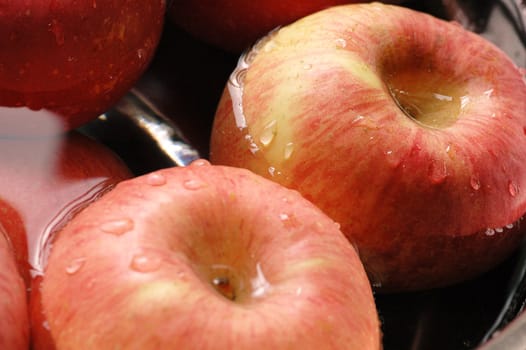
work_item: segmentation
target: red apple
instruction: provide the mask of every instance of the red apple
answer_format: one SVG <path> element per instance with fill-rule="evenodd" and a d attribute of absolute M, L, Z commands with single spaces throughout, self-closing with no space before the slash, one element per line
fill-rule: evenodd
<path fill-rule="evenodd" d="M 210 166 L 208 162 L 200 160 L 185 168 L 171 168 L 158 171 L 120 183 L 115 189 L 85 209 L 60 232 L 52 248 L 42 285 L 43 308 L 58 349 L 171 349 L 182 348 L 211 349 L 380 349 L 379 325 L 371 288 L 357 254 L 332 220 L 298 194 L 243 169 Z"/>
<path fill-rule="evenodd" d="M 211 163 L 244 167 L 286 186 L 297 190 L 342 225 L 342 230 L 358 248 L 371 280 L 385 291 L 422 289 L 446 285 L 474 277 L 496 265 L 514 250 L 524 235 L 520 228 L 520 221 L 526 209 L 526 84 L 521 72 L 504 53 L 491 43 L 459 26 L 410 9 L 376 3 L 335 7 L 310 16 L 282 29 L 257 45 L 256 49 L 242 59 L 225 90 L 217 110 L 211 138 Z"/>
<path fill-rule="evenodd" d="M 40 344 L 46 339 L 45 319 L 41 315 L 38 294 L 38 280 L 31 280 L 31 276 L 37 277 L 43 273 L 43 266 L 53 234 L 81 209 L 111 189 L 119 181 L 129 178 L 131 174 L 125 164 L 108 149 L 87 137 L 74 131 L 64 136 L 50 136 L 34 138 L 0 138 L 0 223 L 11 243 L 20 273 L 24 278 L 27 286 L 32 288 L 31 299 L 31 308 L 34 342 Z"/>
<path fill-rule="evenodd" d="M 312 0 L 308 1 L 282 0 L 264 0 L 256 1 L 234 0 L 173 0 L 169 12 L 170 17 L 175 23 L 202 40 L 232 52 L 240 52 L 252 44 L 260 37 L 279 26 L 288 24 L 299 18 L 328 7 L 347 3 L 368 2 L 364 0 Z M 401 2 L 399 1 L 386 1 L 390 2 Z"/>
<path fill-rule="evenodd" d="M 26 288 L 24 282 L 19 273 L 12 247 L 9 243 L 3 229 L 0 233 L 0 332 L 0 349 L 13 350 L 25 350 L 29 348 L 29 326 L 27 305 L 26 292 Z"/>
<path fill-rule="evenodd" d="M 66 128 L 75 127 L 99 115 L 119 99 L 135 82 L 148 65 L 158 42 L 162 27 L 165 8 L 165 0 L 79 0 L 56 1 L 52 0 L 36 1 L 21 0 L 4 2 L 0 7 L 0 106 L 13 107 L 27 106 L 32 109 L 45 109 L 59 114 Z M 0 133 L 5 134 L 4 124 L 17 123 L 17 132 L 27 132 L 26 128 L 32 125 L 15 114 L 0 117 Z"/>

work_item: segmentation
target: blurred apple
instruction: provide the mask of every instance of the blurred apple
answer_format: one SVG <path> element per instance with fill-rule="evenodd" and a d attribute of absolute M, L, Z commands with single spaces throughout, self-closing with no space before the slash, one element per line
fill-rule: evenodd
<path fill-rule="evenodd" d="M 380 349 L 379 323 L 371 288 L 357 254 L 333 221 L 297 193 L 242 169 L 210 166 L 207 161 L 199 160 L 184 168 L 171 168 L 158 171 L 121 183 L 113 190 L 78 214 L 59 234 L 53 245 L 42 283 L 43 310 L 49 322 L 51 334 L 59 349 L 172 349 L 176 348 L 217 349 Z"/>
<path fill-rule="evenodd" d="M 21 277 L 15 259 L 12 248 L 3 230 L 0 233 L 0 332 L 0 349 L 21 350 L 29 349 L 29 326 L 27 306 L 26 290 L 23 279 Z"/>
<path fill-rule="evenodd" d="M 65 128 L 73 128 L 97 116 L 118 100 L 135 82 L 146 68 L 156 48 L 162 28 L 165 9 L 165 0 L 107 0 L 27 1 L 5 1 L 0 7 L 0 106 L 13 107 L 25 106 L 35 110 L 44 109 L 58 113 L 63 119 Z M 5 116 L 0 117 L 0 133 L 5 134 L 3 124 L 14 122 Z M 24 133 L 31 124 L 21 120 L 17 132 Z"/>
<path fill-rule="evenodd" d="M 169 16 L 175 23 L 202 40 L 231 52 L 240 52 L 247 48 L 259 38 L 278 26 L 289 24 L 299 18 L 331 6 L 350 3 L 367 2 L 358 0 L 321 0 L 301 1 L 287 0 L 283 1 L 275 0 L 246 1 L 241 0 L 173 0 L 169 12 Z M 394 0 L 384 2 L 402 2 Z"/>
<path fill-rule="evenodd" d="M 498 264 L 516 248 L 523 237 L 520 221 L 526 209 L 526 85 L 522 73 L 503 52 L 487 41 L 455 24 L 404 8 L 376 3 L 335 7 L 305 18 L 268 37 L 240 61 L 239 67 L 232 75 L 217 110 L 211 140 L 211 163 L 244 167 L 300 192 L 343 226 L 342 230 L 357 247 L 372 282 L 382 291 L 423 289 L 447 285 L 474 277 Z"/>
<path fill-rule="evenodd" d="M 27 287 L 32 287 L 31 300 L 31 307 L 34 341 L 40 344 L 45 337 L 47 331 L 44 327 L 44 319 L 40 314 L 38 295 L 38 279 L 32 279 L 42 274 L 47 254 L 54 233 L 84 207 L 104 194 L 119 182 L 132 176 L 125 164 L 108 149 L 89 138 L 76 132 L 71 132 L 66 135 L 28 138 L 0 138 L 0 221 L 3 230 L 9 239 L 20 273 L 24 277 Z"/>

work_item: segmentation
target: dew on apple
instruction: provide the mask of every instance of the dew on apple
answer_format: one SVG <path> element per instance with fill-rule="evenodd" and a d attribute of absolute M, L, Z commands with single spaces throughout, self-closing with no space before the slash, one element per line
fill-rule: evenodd
<path fill-rule="evenodd" d="M 292 142 L 287 142 L 284 149 L 284 159 L 287 160 L 291 157 L 294 151 L 294 143 Z"/>
<path fill-rule="evenodd" d="M 154 172 L 149 174 L 146 176 L 146 181 L 149 185 L 154 186 L 160 186 L 165 185 L 167 180 L 166 179 L 164 175 L 158 172 Z"/>
<path fill-rule="evenodd" d="M 69 263 L 65 270 L 67 274 L 72 275 L 76 273 L 83 267 L 86 262 L 86 258 L 82 257 L 78 257 L 80 258 L 76 258 Z"/>
<path fill-rule="evenodd" d="M 280 220 L 285 221 L 289 219 L 289 215 L 285 213 L 280 213 L 279 216 Z"/>
<path fill-rule="evenodd" d="M 203 181 L 195 179 L 188 179 L 183 182 L 183 185 L 186 189 L 191 190 L 198 190 L 206 186 L 206 182 L 205 184 Z"/>
<path fill-rule="evenodd" d="M 260 141 L 265 147 L 270 145 L 274 139 L 275 136 L 277 132 L 277 122 L 276 120 L 272 120 L 266 124 L 260 136 Z"/>
<path fill-rule="evenodd" d="M 252 291 L 251 295 L 255 298 L 259 298 L 264 296 L 271 290 L 271 286 L 264 274 L 261 267 L 261 264 L 258 262 L 256 265 L 256 273 L 257 273 L 256 277 L 251 280 L 252 287 Z"/>
<path fill-rule="evenodd" d="M 475 190 L 479 190 L 481 188 L 481 184 L 479 178 L 474 175 L 472 177 L 471 175 L 470 183 L 471 187 Z"/>
<path fill-rule="evenodd" d="M 508 191 L 511 196 L 514 197 L 519 193 L 519 188 L 517 184 L 512 181 L 510 181 L 508 185 Z"/>
<path fill-rule="evenodd" d="M 135 271 L 143 273 L 152 272 L 157 271 L 161 266 L 162 261 L 160 257 L 153 253 L 140 253 L 134 255 L 131 260 L 130 264 L 130 268 Z"/>
<path fill-rule="evenodd" d="M 446 163 L 443 161 L 436 160 L 432 160 L 429 165 L 428 170 L 428 177 L 432 184 L 440 184 L 444 182 L 448 176 L 448 172 Z"/>
<path fill-rule="evenodd" d="M 191 165 L 189 166 L 210 166 L 211 164 L 208 160 L 204 159 L 198 159 L 189 164 Z"/>
<path fill-rule="evenodd" d="M 116 235 L 121 235 L 130 231 L 134 228 L 134 223 L 132 219 L 126 218 L 118 219 L 111 221 L 105 222 L 100 225 L 100 230 L 105 233 Z"/>
<path fill-rule="evenodd" d="M 347 45 L 347 41 L 343 38 L 339 38 L 335 40 L 336 47 L 340 49 L 342 49 L 346 47 Z"/>
<path fill-rule="evenodd" d="M 496 231 L 494 230 L 496 229 L 491 228 L 487 228 L 485 232 L 486 235 L 489 236 L 494 236 Z"/>

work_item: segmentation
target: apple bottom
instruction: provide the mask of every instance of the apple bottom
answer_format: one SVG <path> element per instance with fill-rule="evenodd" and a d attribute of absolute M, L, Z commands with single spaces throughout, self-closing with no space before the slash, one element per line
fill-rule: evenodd
<path fill-rule="evenodd" d="M 408 235 L 396 240 L 385 240 L 389 245 L 380 243 L 369 249 L 367 242 L 355 242 L 360 248 L 360 257 L 367 268 L 367 272 L 376 292 L 382 293 L 387 292 L 412 291 L 442 287 L 476 278 L 488 271 L 488 267 L 495 267 L 511 256 L 519 247 L 524 238 L 524 233 L 520 226 L 522 218 L 511 228 L 486 229 L 471 235 L 458 236 L 438 235 L 430 235 L 425 238 Z"/>
<path fill-rule="evenodd" d="M 116 188 L 78 214 L 59 234 L 51 252 L 41 288 L 43 310 L 58 349 L 162 349 L 185 348 L 210 349 L 380 349 L 379 323 L 370 284 L 356 252 L 333 221 L 295 191 L 290 190 L 243 169 L 214 166 L 201 160 L 188 167 L 166 169 L 120 183 Z"/>

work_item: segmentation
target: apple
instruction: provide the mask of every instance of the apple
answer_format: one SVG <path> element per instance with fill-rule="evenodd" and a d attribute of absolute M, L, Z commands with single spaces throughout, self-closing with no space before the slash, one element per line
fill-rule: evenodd
<path fill-rule="evenodd" d="M 4 232 L 0 230 L 0 330 L 0 349 L 24 350 L 29 348 L 29 326 L 26 295 L 26 288 L 23 280 L 20 275 L 15 259 L 12 248 Z"/>
<path fill-rule="evenodd" d="M 135 82 L 146 68 L 154 53 L 162 30 L 165 8 L 165 0 L 70 0 L 64 1 L 45 0 L 41 1 L 8 1 L 0 6 L 0 107 L 27 107 L 34 110 L 47 110 L 58 114 L 63 128 L 70 129 L 96 117 L 116 102 Z M 4 124 L 17 124 L 16 131 L 20 133 L 35 131 L 31 124 L 16 113 L 0 118 L 0 130 L 5 134 Z"/>
<path fill-rule="evenodd" d="M 163 349 L 186 348 L 213 349 L 380 349 L 379 323 L 371 288 L 358 255 L 334 222 L 299 194 L 243 169 L 213 166 L 204 160 L 198 160 L 186 167 L 174 167 L 156 171 L 118 184 L 116 188 L 78 214 L 58 234 L 49 256 L 41 287 L 43 310 L 58 349 Z"/>
<path fill-rule="evenodd" d="M 217 108 L 211 138 L 211 163 L 244 167 L 301 193 L 342 226 L 342 230 L 358 250 L 372 283 L 381 291 L 417 290 L 449 285 L 475 277 L 495 266 L 513 252 L 525 235 L 520 224 L 526 208 L 526 84 L 522 73 L 502 51 L 489 42 L 455 24 L 406 8 L 376 3 L 334 7 L 304 18 L 270 35 L 242 58 L 225 89 Z"/>
<path fill-rule="evenodd" d="M 368 1 L 352 0 L 319 0 L 303 1 L 287 0 L 283 1 L 277 0 L 250 1 L 238 0 L 202 0 L 198 1 L 188 0 L 173 0 L 168 12 L 171 20 L 179 26 L 195 36 L 208 43 L 219 47 L 227 51 L 240 53 L 259 38 L 278 26 L 289 24 L 295 20 L 312 13 L 331 6 Z M 387 2 L 401 2 L 396 0 Z"/>
<path fill-rule="evenodd" d="M 39 279 L 43 272 L 43 262 L 46 258 L 54 233 L 84 207 L 110 190 L 119 182 L 132 176 L 126 165 L 108 149 L 95 141 L 77 132 L 70 132 L 65 135 L 19 138 L 0 138 L 0 221 L 2 229 L 9 239 L 19 271 L 27 287 L 31 289 L 30 300 L 31 319 L 34 342 L 41 343 L 46 339 L 45 319 L 41 315 L 38 296 L 39 288 Z M 0 345 L 1 350 L 7 348 Z"/>

